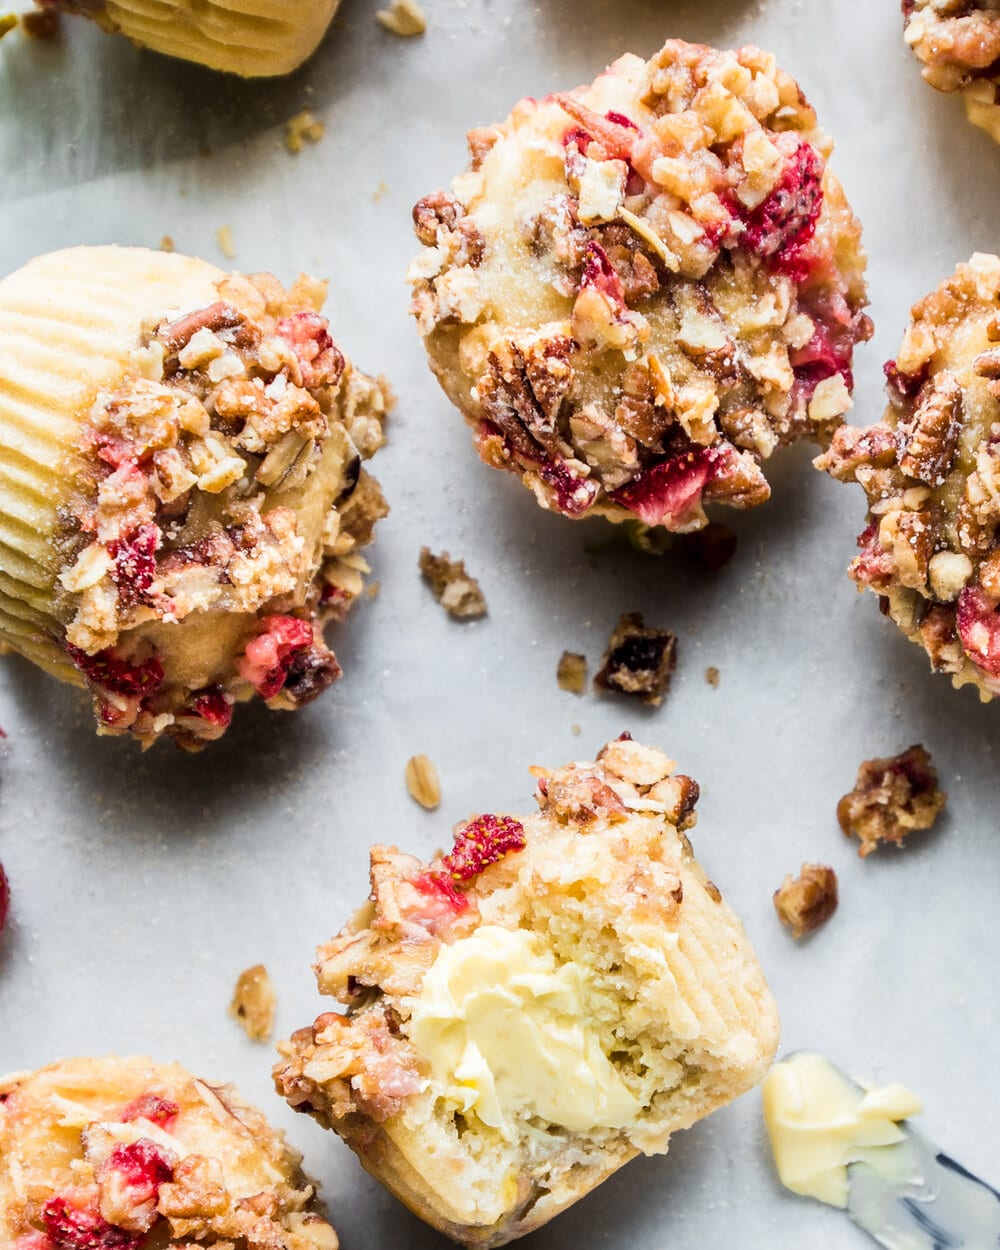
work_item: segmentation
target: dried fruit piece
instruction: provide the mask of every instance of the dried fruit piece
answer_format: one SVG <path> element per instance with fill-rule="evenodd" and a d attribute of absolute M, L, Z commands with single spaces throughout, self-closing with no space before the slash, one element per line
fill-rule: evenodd
<path fill-rule="evenodd" d="M 790 928 L 793 938 L 797 939 L 816 930 L 828 921 L 838 906 L 838 883 L 836 874 L 832 867 L 816 864 L 803 863 L 798 877 L 794 878 L 789 874 L 773 897 L 774 905 L 781 923 Z"/>
<path fill-rule="evenodd" d="M 170 1129 L 179 1114 L 179 1107 L 177 1103 L 155 1094 L 146 1093 L 131 1101 L 122 1111 L 119 1118 L 122 1122 L 133 1122 L 140 1119 L 145 1119 L 164 1129 Z"/>
<path fill-rule="evenodd" d="M 456 834 L 453 849 L 442 861 L 456 882 L 468 882 L 491 864 L 497 862 L 509 852 L 522 850 L 525 845 L 524 827 L 521 822 L 511 817 L 499 817 L 492 814 L 485 814 L 462 826 Z"/>
<path fill-rule="evenodd" d="M 579 695 L 583 694 L 586 687 L 587 675 L 587 664 L 585 655 L 565 650 L 561 655 L 557 667 L 557 681 L 560 688 L 565 691 Z"/>
<path fill-rule="evenodd" d="M 419 567 L 435 598 L 451 616 L 461 619 L 477 619 L 487 614 L 487 605 L 477 580 L 467 573 L 463 560 L 451 560 L 448 551 L 435 556 L 428 547 L 421 547 Z"/>
<path fill-rule="evenodd" d="M 644 627 L 644 619 L 642 613 L 627 613 L 622 616 L 610 638 L 607 650 L 602 660 L 602 666 L 594 680 L 598 687 L 637 696 L 644 702 L 653 706 L 659 706 L 667 692 L 676 663 L 677 637 L 670 631 Z"/>
<path fill-rule="evenodd" d="M 136 1250 L 145 1240 L 145 1233 L 132 1233 L 109 1224 L 94 1206 L 79 1207 L 62 1197 L 53 1197 L 42 1207 L 41 1218 L 49 1243 L 54 1250 Z"/>
<path fill-rule="evenodd" d="M 230 1006 L 230 1013 L 243 1027 L 250 1041 L 264 1042 L 269 1041 L 273 1031 L 277 1000 L 273 983 L 265 966 L 258 964 L 243 971 L 238 977 Z"/>
<path fill-rule="evenodd" d="M 408 792 L 417 803 L 427 810 L 432 810 L 438 806 L 441 796 L 440 784 L 436 768 L 432 760 L 424 753 L 412 757 L 407 761 L 405 772 L 405 780 Z"/>
<path fill-rule="evenodd" d="M 860 837 L 859 855 L 865 857 L 874 851 L 880 841 L 894 842 L 901 848 L 905 837 L 912 831 L 932 828 L 948 797 L 938 789 L 936 771 L 929 755 L 922 745 L 914 745 L 897 756 L 864 761 L 860 767 L 855 788 L 838 802 L 837 818 L 845 835 Z"/>

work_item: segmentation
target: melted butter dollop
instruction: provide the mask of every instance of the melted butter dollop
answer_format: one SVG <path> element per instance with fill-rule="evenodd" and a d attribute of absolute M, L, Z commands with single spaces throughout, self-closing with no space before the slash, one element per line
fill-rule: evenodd
<path fill-rule="evenodd" d="M 623 1128 L 632 1124 L 643 1109 L 603 1051 L 585 1009 L 587 972 L 572 961 L 559 965 L 529 931 L 482 924 L 469 936 L 442 947 L 423 981 L 421 993 L 405 1002 L 411 1013 L 407 1029 L 411 1041 L 430 1066 L 434 1081 L 463 1114 L 472 1112 L 484 1123 L 511 1137 L 514 1116 L 533 1116 L 581 1133 L 600 1127 Z"/>
<path fill-rule="evenodd" d="M 764 1116 L 777 1170 L 782 1183 L 792 1191 L 844 1209 L 848 1204 L 848 1164 L 863 1160 L 876 1169 L 893 1166 L 891 1153 L 880 1149 L 906 1140 L 897 1123 L 923 1110 L 919 1098 L 899 1084 L 865 1091 L 848 1080 L 835 1066 L 818 1054 L 798 1052 L 773 1067 L 762 1085 Z"/>

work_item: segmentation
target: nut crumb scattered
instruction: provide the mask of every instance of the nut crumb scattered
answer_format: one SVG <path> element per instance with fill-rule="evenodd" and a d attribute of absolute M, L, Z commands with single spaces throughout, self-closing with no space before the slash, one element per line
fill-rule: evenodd
<path fill-rule="evenodd" d="M 894 757 L 867 760 L 861 764 L 854 789 L 840 800 L 837 807 L 838 820 L 845 835 L 860 837 L 859 856 L 865 857 L 874 851 L 880 841 L 895 842 L 899 848 L 910 831 L 931 828 L 945 805 L 947 797 L 937 786 L 937 774 L 930 756 L 919 743 Z"/>
<path fill-rule="evenodd" d="M 477 580 L 466 573 L 463 560 L 452 561 L 448 551 L 436 556 L 426 546 L 420 552 L 419 567 L 422 574 L 429 584 L 436 599 L 449 614 L 457 618 L 472 619 L 487 615 L 487 606 Z"/>
<path fill-rule="evenodd" d="M 582 696 L 586 687 L 587 675 L 587 665 L 586 658 L 583 654 L 565 651 L 560 656 L 557 668 L 557 681 L 559 686 L 562 690 Z"/>
<path fill-rule="evenodd" d="M 416 0 L 392 0 L 390 8 L 376 11 L 376 18 L 384 28 L 399 36 L 408 37 L 424 33 L 427 25 L 426 17 Z"/>
<path fill-rule="evenodd" d="M 708 684 L 714 688 L 718 688 L 720 681 L 720 670 L 714 666 L 708 666 L 705 671 L 705 679 Z"/>
<path fill-rule="evenodd" d="M 582 732 L 582 728 L 579 724 L 575 723 L 571 725 L 571 733 L 575 736 L 580 736 Z"/>
<path fill-rule="evenodd" d="M 372 197 L 375 202 L 380 202 L 384 196 L 388 193 L 389 189 L 388 184 L 382 179 L 377 185 L 373 193 Z"/>
<path fill-rule="evenodd" d="M 441 796 L 440 784 L 436 768 L 431 759 L 425 753 L 411 757 L 407 762 L 405 772 L 405 781 L 408 792 L 419 805 L 427 810 L 432 810 L 438 806 Z"/>
<path fill-rule="evenodd" d="M 798 939 L 818 929 L 832 917 L 838 906 L 838 881 L 834 869 L 828 866 L 804 863 L 797 878 L 787 875 L 782 885 L 773 895 L 775 909 L 782 924 L 789 928 L 793 938 Z"/>
<path fill-rule="evenodd" d="M 159 247 L 161 251 L 168 252 L 173 252 L 175 247 L 173 237 L 166 234 L 162 236 Z"/>
<path fill-rule="evenodd" d="M 33 38 L 44 40 L 51 40 L 58 36 L 60 29 L 60 13 L 55 7 L 28 11 L 21 16 L 20 23 L 25 34 Z"/>
<path fill-rule="evenodd" d="M 376 580 L 369 585 L 366 591 L 366 597 L 370 600 L 374 600 L 378 596 L 380 589 L 380 582 Z"/>
<path fill-rule="evenodd" d="M 668 690 L 671 677 L 676 665 L 677 638 L 671 631 L 644 627 L 644 619 L 642 613 L 629 613 L 622 616 L 609 640 L 608 648 L 602 660 L 602 667 L 593 680 L 596 686 L 636 696 L 651 706 L 659 706 Z"/>
<path fill-rule="evenodd" d="M 12 13 L 0 15 L 0 40 L 18 26 L 18 17 Z"/>
<path fill-rule="evenodd" d="M 233 236 L 232 229 L 228 224 L 218 227 L 215 233 L 217 244 L 220 250 L 226 258 L 231 259 L 236 256 L 236 250 Z"/>
<path fill-rule="evenodd" d="M 307 142 L 313 144 L 318 143 L 322 138 L 325 132 L 325 125 L 308 109 L 304 109 L 286 121 L 284 142 L 288 151 L 293 154 L 299 153 Z"/>
<path fill-rule="evenodd" d="M 271 979 L 264 965 L 258 964 L 242 972 L 237 981 L 230 1007 L 230 1014 L 239 1021 L 251 1041 L 269 1042 L 273 1031 L 277 997 Z"/>

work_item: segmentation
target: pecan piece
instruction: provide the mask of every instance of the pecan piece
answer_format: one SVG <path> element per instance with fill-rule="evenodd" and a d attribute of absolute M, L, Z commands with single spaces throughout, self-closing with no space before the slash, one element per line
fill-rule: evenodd
<path fill-rule="evenodd" d="M 901 439 L 899 467 L 908 476 L 932 486 L 941 485 L 951 469 L 961 420 L 962 398 L 960 385 L 952 373 L 942 370 L 924 386 L 911 418 L 899 424 Z"/>
<path fill-rule="evenodd" d="M 474 619 L 487 615 L 487 605 L 477 579 L 467 573 L 463 560 L 452 560 L 447 551 L 435 556 L 427 546 L 420 548 L 419 567 L 435 598 L 451 616 L 461 619 Z"/>
<path fill-rule="evenodd" d="M 558 456 L 560 439 L 558 422 L 564 400 L 572 383 L 573 371 L 568 359 L 575 346 L 574 341 L 562 334 L 522 346 L 512 341 L 497 346 L 488 356 L 488 373 L 477 385 L 477 395 L 484 414 L 509 440 L 516 453 L 537 460 L 542 447 L 551 455 Z"/>
<path fill-rule="evenodd" d="M 837 807 L 838 822 L 846 836 L 857 835 L 862 842 L 858 853 L 864 858 L 874 851 L 880 841 L 891 841 L 902 847 L 903 839 L 913 830 L 931 828 L 945 805 L 947 796 L 938 789 L 936 771 L 928 752 L 918 743 L 895 757 L 866 760 L 860 766 L 855 788 L 840 800 Z"/>
<path fill-rule="evenodd" d="M 858 468 L 865 467 L 889 468 L 894 464 L 898 450 L 896 434 L 890 426 L 881 422 L 866 429 L 843 424 L 834 431 L 828 450 L 814 460 L 814 467 L 830 474 L 835 479 L 842 482 L 854 481 Z"/>
<path fill-rule="evenodd" d="M 790 929 L 793 938 L 798 939 L 818 929 L 830 919 L 839 904 L 837 875 L 831 866 L 804 863 L 797 878 L 787 875 L 782 885 L 773 895 L 774 906 L 781 922 Z"/>
<path fill-rule="evenodd" d="M 598 687 L 636 696 L 649 705 L 659 706 L 668 690 L 671 677 L 676 665 L 677 636 L 670 631 L 644 627 L 644 619 L 642 613 L 627 613 L 622 616 L 612 634 L 599 671 L 593 680 Z"/>
<path fill-rule="evenodd" d="M 187 314 L 172 322 L 161 325 L 157 332 L 157 337 L 171 356 L 177 355 L 199 329 L 207 329 L 216 333 L 223 331 L 238 331 L 232 338 L 234 345 L 241 347 L 253 347 L 259 341 L 260 331 L 249 322 L 243 313 L 232 305 L 221 301 Z"/>

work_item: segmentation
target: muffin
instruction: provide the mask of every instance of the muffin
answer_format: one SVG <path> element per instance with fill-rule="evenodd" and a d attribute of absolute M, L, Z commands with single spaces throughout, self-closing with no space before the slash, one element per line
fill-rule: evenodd
<path fill-rule="evenodd" d="M 914 305 L 898 357 L 886 365 L 888 404 L 883 420 L 867 429 L 843 425 L 816 464 L 840 481 L 860 483 L 868 499 L 867 526 L 858 538 L 859 551 L 848 571 L 860 589 L 869 588 L 879 596 L 881 606 L 911 640 L 925 648 L 933 668 L 951 674 L 954 686 L 975 685 L 984 701 L 1000 692 L 1000 470 L 1000 258 L 977 253 L 932 293 Z"/>
<path fill-rule="evenodd" d="M 591 761 L 548 772 L 537 768 L 539 814 L 523 819 L 484 814 L 457 828 L 453 850 L 426 863 L 393 847 L 377 846 L 371 854 L 372 901 L 317 955 L 318 988 L 347 1006 L 346 1015 L 328 1011 L 281 1046 L 275 1084 L 292 1106 L 333 1129 L 355 1150 L 364 1166 L 420 1217 L 461 1244 L 489 1247 L 503 1244 L 546 1223 L 639 1153 L 665 1153 L 671 1136 L 753 1087 L 766 1072 L 779 1039 L 776 1009 L 753 951 L 738 921 L 695 859 L 685 831 L 693 825 L 698 789 L 665 755 L 622 736 Z"/>
<path fill-rule="evenodd" d="M 314 53 L 330 25 L 340 0 L 35 0 L 44 10 L 78 14 L 91 18 L 109 33 L 122 33 L 138 45 L 160 53 L 249 78 L 290 74 Z"/>
<path fill-rule="evenodd" d="M 134 1250 L 149 1246 L 238 1245 L 249 1250 L 337 1250 L 337 1234 L 316 1209 L 315 1189 L 301 1172 L 299 1156 L 231 1086 L 212 1086 L 175 1064 L 156 1065 L 146 1058 L 73 1058 L 41 1069 L 0 1079 L 0 1245 L 25 1250 Z"/>
<path fill-rule="evenodd" d="M 923 80 L 941 92 L 961 92 L 969 119 L 1000 142 L 1000 106 L 997 95 L 1000 78 L 1000 10 L 989 0 L 902 0 L 905 40 L 921 63 Z"/>
<path fill-rule="evenodd" d="M 763 465 L 777 448 L 802 438 L 825 441 L 851 405 L 853 346 L 869 337 L 861 230 L 827 161 L 832 147 L 796 82 L 759 48 L 729 52 L 672 40 L 648 62 L 624 55 L 586 88 L 519 102 L 505 122 L 469 132 L 471 167 L 445 191 L 426 196 L 414 209 L 416 233 L 424 247 L 410 268 L 413 312 L 439 383 L 473 428 L 476 448 L 486 464 L 518 474 L 543 507 L 574 517 L 594 514 L 684 533 L 706 525 L 705 503 L 751 508 L 770 497 Z"/>
<path fill-rule="evenodd" d="M 270 274 L 227 274 L 202 260 L 136 248 L 82 247 L 42 256 L 0 282 L 0 638 L 43 669 L 91 690 L 99 733 L 135 735 L 145 746 L 167 733 L 182 747 L 196 749 L 228 727 L 235 703 L 259 695 L 270 707 L 292 709 L 309 702 L 341 673 L 322 637 L 323 622 L 342 615 L 361 591 L 367 565 L 359 553 L 386 509 L 377 485 L 361 466 L 380 446 L 387 394 L 379 383 L 352 368 L 331 337 L 321 308 L 325 285 L 302 276 L 287 292 Z"/>

